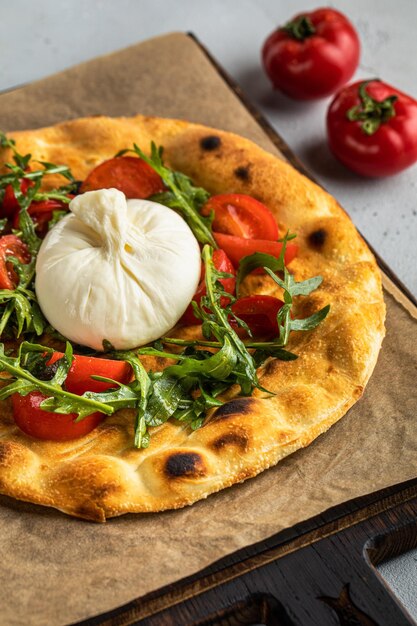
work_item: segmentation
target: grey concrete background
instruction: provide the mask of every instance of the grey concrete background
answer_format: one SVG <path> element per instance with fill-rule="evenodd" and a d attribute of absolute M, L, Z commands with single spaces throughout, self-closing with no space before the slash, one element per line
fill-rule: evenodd
<path fill-rule="evenodd" d="M 394 177 L 375 180 L 359 178 L 334 161 L 327 147 L 325 133 L 325 115 L 330 99 L 309 103 L 292 101 L 272 90 L 260 64 L 260 50 L 267 34 L 298 12 L 315 8 L 321 4 L 316 0 L 126 0 L 38 0 L 34 3 L 29 0 L 0 1 L 0 90 L 8 89 L 43 77 L 99 55 L 113 51 L 153 36 L 173 31 L 193 31 L 238 83 L 323 185 L 341 202 L 363 234 L 413 293 L 417 296 L 417 165 Z M 417 98 L 417 42 L 415 32 L 417 20 L 417 1 L 411 0 L 347 0 L 335 0 L 327 3 L 347 14 L 358 30 L 362 45 L 361 62 L 355 78 L 378 77 Z M 381 566 L 380 571 L 411 613 L 417 620 L 417 549 Z"/>

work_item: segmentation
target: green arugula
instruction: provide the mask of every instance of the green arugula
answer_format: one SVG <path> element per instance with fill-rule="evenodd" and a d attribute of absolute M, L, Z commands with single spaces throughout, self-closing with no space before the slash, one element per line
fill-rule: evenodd
<path fill-rule="evenodd" d="M 36 233 L 34 224 L 28 212 L 29 207 L 33 201 L 55 199 L 67 204 L 71 201 L 67 194 L 76 191 L 78 185 L 68 167 L 59 165 L 44 161 L 36 161 L 42 168 L 32 168 L 34 162 L 30 154 L 22 155 L 17 151 L 15 142 L 0 131 L 0 148 L 10 149 L 12 153 L 13 163 L 6 163 L 5 167 L 10 171 L 0 176 L 0 202 L 7 186 L 10 184 L 20 208 L 19 215 L 19 228 L 13 232 L 27 245 L 33 260 L 28 264 L 20 263 L 15 257 L 11 256 L 6 259 L 7 263 L 11 263 L 19 277 L 19 283 L 14 290 L 0 289 L 0 335 L 6 332 L 18 338 L 23 334 L 30 333 L 42 334 L 47 324 L 38 304 L 34 288 L 35 267 L 36 257 L 41 244 L 41 240 Z M 41 192 L 40 189 L 44 176 L 58 173 L 68 180 L 68 184 L 47 192 Z M 53 226 L 63 215 L 64 211 L 54 211 L 49 227 Z M 21 187 L 21 182 L 24 178 L 32 182 L 23 193 Z M 7 225 L 7 219 L 3 219 L 1 225 L 2 231 Z"/>
<path fill-rule="evenodd" d="M 31 199 L 37 200 L 58 199 L 66 203 L 71 201 L 63 194 L 74 192 L 78 185 L 68 166 L 60 165 L 44 161 L 33 161 L 42 165 L 42 169 L 28 169 L 32 159 L 32 154 L 20 155 L 16 148 L 14 140 L 7 137 L 4 133 L 0 131 L 0 148 L 9 149 L 12 151 L 14 163 L 6 163 L 5 166 L 9 172 L 0 176 L 0 188 L 4 188 L 6 185 L 15 183 L 16 179 L 26 179 L 35 183 L 39 181 L 38 189 L 42 180 L 45 175 L 59 174 L 69 181 L 69 185 L 63 186 L 55 190 L 48 192 L 43 192 Z"/>
<path fill-rule="evenodd" d="M 0 371 L 10 374 L 7 378 L 2 376 L 2 380 L 12 381 L 0 390 L 0 401 L 15 393 L 25 396 L 33 391 L 42 392 L 47 398 L 40 405 L 42 409 L 63 414 L 78 413 L 77 421 L 97 411 L 110 415 L 120 408 L 133 408 L 138 399 L 134 389 L 129 386 L 113 381 L 116 388 L 101 392 L 86 392 L 81 396 L 68 392 L 63 385 L 73 360 L 71 343 L 67 342 L 64 357 L 60 360 L 55 375 L 49 380 L 44 380 L 34 374 L 35 366 L 39 369 L 39 359 L 46 361 L 54 351 L 48 347 L 26 342 L 21 343 L 17 357 L 6 356 L 4 349 L 4 345 L 0 343 Z M 38 359 L 28 359 L 28 354 L 38 353 Z M 96 378 L 101 380 L 101 376 Z"/>
<path fill-rule="evenodd" d="M 117 351 L 107 342 L 102 343 L 112 358 L 130 363 L 134 379 L 126 385 L 97 375 L 91 378 L 108 382 L 112 386 L 104 392 L 86 392 L 80 396 L 66 391 L 65 381 L 73 359 L 71 343 L 67 342 L 64 356 L 52 365 L 47 365 L 53 349 L 23 340 L 15 357 L 6 355 L 3 344 L 0 344 L 0 369 L 5 375 L 0 377 L 6 384 L 0 391 L 0 401 L 17 392 L 23 396 L 36 390 L 46 396 L 40 408 L 52 412 L 77 415 L 76 422 L 97 411 L 109 416 L 119 409 L 132 409 L 135 413 L 135 447 L 144 448 L 150 444 L 150 428 L 160 426 L 172 417 L 194 429 L 201 426 L 208 411 L 221 405 L 220 394 L 233 385 L 239 385 L 241 394 L 250 395 L 255 387 L 268 393 L 259 383 L 257 368 L 271 357 L 287 361 L 297 359 L 296 355 L 284 349 L 291 330 L 311 330 L 326 317 L 330 307 L 325 307 L 307 319 L 293 319 L 292 306 L 296 296 L 309 294 L 321 284 L 321 276 L 297 283 L 285 267 L 284 259 L 286 242 L 294 236 L 287 233 L 283 240 L 283 246 L 279 259 L 259 252 L 242 260 L 237 277 L 238 291 L 245 276 L 261 266 L 284 291 L 284 303 L 277 316 L 279 335 L 274 341 L 259 342 L 252 339 L 243 341 L 230 323 L 231 319 L 251 333 L 246 324 L 233 313 L 232 306 L 236 298 L 224 290 L 221 280 L 231 276 L 215 268 L 212 255 L 216 245 L 211 231 L 212 215 L 205 217 L 199 213 L 210 195 L 203 189 L 195 186 L 188 177 L 164 166 L 161 149 L 151 144 L 151 156 L 147 157 L 135 143 L 132 150 L 122 150 L 117 156 L 132 151 L 151 166 L 161 177 L 168 190 L 152 198 L 180 213 L 204 247 L 202 254 L 205 270 L 206 293 L 199 304 L 193 303 L 195 315 L 202 321 L 203 341 L 190 341 L 166 337 L 153 344 L 134 351 Z M 0 199 L 7 185 L 11 184 L 20 207 L 18 235 L 26 242 L 33 257 L 29 264 L 20 263 L 15 257 L 8 257 L 20 279 L 16 290 L 0 290 L 0 333 L 12 328 L 16 337 L 26 332 L 42 333 L 47 324 L 37 304 L 34 288 L 35 259 L 41 242 L 36 233 L 28 209 L 32 201 L 54 198 L 68 202 L 61 196 L 76 189 L 76 183 L 68 168 L 45 162 L 40 163 L 43 169 L 28 171 L 31 155 L 19 155 L 13 142 L 0 132 L 0 147 L 12 149 L 14 163 L 7 164 L 8 172 L 0 177 Z M 175 362 L 160 372 L 147 372 L 139 358 L 145 355 L 167 358 Z M 58 173 L 67 178 L 69 185 L 45 193 L 39 191 L 44 175 Z M 177 345 L 183 349 L 179 354 L 167 351 L 164 345 Z M 23 194 L 21 189 L 22 177 L 33 182 Z M 55 211 L 50 222 L 50 227 L 63 216 L 61 211 Z M 222 298 L 227 298 L 228 304 L 222 307 Z"/>
<path fill-rule="evenodd" d="M 121 156 L 129 152 L 133 152 L 143 160 L 160 176 L 167 187 L 168 191 L 153 195 L 150 199 L 165 205 L 179 213 L 188 224 L 198 241 L 203 244 L 209 244 L 214 248 L 218 248 L 210 229 L 214 215 L 203 217 L 200 212 L 202 207 L 211 195 L 205 189 L 195 186 L 189 177 L 180 172 L 174 171 L 166 167 L 163 162 L 163 148 L 151 142 L 151 156 L 149 157 L 141 150 L 137 144 L 133 144 L 133 150 L 126 149 L 119 152 L 114 156 Z"/>
<path fill-rule="evenodd" d="M 294 319 L 292 313 L 294 297 L 309 295 L 320 286 L 323 280 L 320 275 L 303 281 L 296 281 L 293 276 L 287 269 L 284 262 L 286 242 L 293 237 L 288 233 L 283 239 L 283 246 L 279 258 L 263 253 L 258 253 L 245 257 L 240 263 L 237 278 L 237 294 L 242 282 L 246 276 L 257 268 L 262 267 L 273 280 L 277 284 L 283 289 L 284 304 L 280 309 L 277 315 L 279 334 L 278 339 L 274 341 L 274 345 L 283 347 L 288 343 L 290 334 L 292 330 L 303 331 L 312 330 L 327 316 L 330 310 L 330 305 L 327 305 L 309 317 L 302 319 Z M 282 280 L 275 272 L 283 272 Z"/>

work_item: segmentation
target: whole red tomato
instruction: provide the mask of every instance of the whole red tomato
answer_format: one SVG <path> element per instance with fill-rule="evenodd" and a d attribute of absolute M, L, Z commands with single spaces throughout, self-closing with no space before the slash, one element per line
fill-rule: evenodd
<path fill-rule="evenodd" d="M 335 97 L 330 105 L 327 115 L 327 129 L 330 148 L 337 158 L 349 168 L 360 174 L 373 177 L 392 175 L 406 168 L 417 161 L 417 100 L 376 79 L 367 81 L 357 82 L 341 90 Z"/>
<path fill-rule="evenodd" d="M 349 20 L 338 11 L 328 8 L 321 8 L 309 13 L 299 14 L 284 26 L 279 28 L 270 35 L 265 42 L 262 51 L 262 56 L 264 67 L 275 88 L 279 89 L 291 97 L 298 99 L 314 99 L 331 95 L 350 79 L 357 67 L 360 53 L 360 45 L 358 35 Z"/>

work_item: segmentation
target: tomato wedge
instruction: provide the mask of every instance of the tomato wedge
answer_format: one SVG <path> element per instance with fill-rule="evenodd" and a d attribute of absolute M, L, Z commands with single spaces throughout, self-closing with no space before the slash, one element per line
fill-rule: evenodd
<path fill-rule="evenodd" d="M 1 217 L 6 217 L 10 218 L 14 216 L 14 214 L 20 210 L 20 206 L 16 198 L 12 185 L 8 184 L 5 188 L 5 192 L 3 198 L 0 211 Z M 28 179 L 24 178 L 20 180 L 20 191 L 25 195 L 29 187 L 33 185 L 33 182 Z"/>
<path fill-rule="evenodd" d="M 107 377 L 122 383 L 126 383 L 130 380 L 132 371 L 130 365 L 124 361 L 113 360 L 79 355 L 75 355 L 70 369 L 65 382 L 65 388 L 69 391 L 81 396 L 85 391 L 102 392 L 114 386 L 109 383 L 92 379 L 91 375 L 98 376 Z M 65 355 L 60 352 L 54 352 L 47 364 L 52 365 Z"/>
<path fill-rule="evenodd" d="M 13 256 L 17 258 L 22 264 L 28 264 L 31 258 L 27 245 L 15 235 L 5 235 L 0 238 L 0 289 L 5 289 L 14 290 L 19 281 L 18 277 L 11 263 L 7 261 L 7 257 Z"/>
<path fill-rule="evenodd" d="M 214 237 L 220 248 L 224 250 L 235 267 L 238 267 L 240 260 L 244 257 L 259 252 L 268 254 L 278 258 L 281 252 L 283 243 L 276 241 L 258 239 L 248 239 L 216 232 L 213 232 Z M 298 251 L 298 245 L 291 243 L 287 243 L 284 259 L 286 266 L 294 259 Z"/>
<path fill-rule="evenodd" d="M 236 285 L 235 270 L 232 263 L 228 257 L 224 250 L 218 249 L 213 252 L 213 261 L 215 268 L 222 272 L 233 274 L 233 278 L 225 278 L 220 280 L 224 288 L 224 290 L 231 294 L 234 294 Z M 186 325 L 190 325 L 201 324 L 201 321 L 194 314 L 191 302 L 182 317 L 180 322 Z M 198 304 L 200 304 L 201 298 L 206 295 L 205 274 L 204 264 L 202 264 L 202 271 L 199 285 L 193 299 Z M 229 299 L 223 296 L 220 302 L 223 307 L 227 305 L 229 301 Z"/>
<path fill-rule="evenodd" d="M 45 411 L 40 408 L 40 404 L 47 397 L 41 393 L 33 391 L 25 397 L 15 393 L 12 397 L 13 414 L 16 423 L 22 431 L 31 436 L 39 439 L 59 441 L 70 440 L 87 434 L 93 430 L 105 417 L 97 411 L 79 422 L 75 422 L 76 414 L 61 414 Z M 65 386 L 68 391 L 80 395 L 86 391 L 92 391 L 99 392 L 111 388 L 112 384 L 92 379 L 90 375 L 98 375 L 108 377 L 125 384 L 131 379 L 131 369 L 127 362 L 76 355 L 66 378 Z M 64 355 L 56 351 L 48 361 L 49 366 L 54 363 Z"/>
<path fill-rule="evenodd" d="M 41 402 L 47 398 L 42 393 L 34 391 L 25 396 L 14 394 L 12 397 L 13 417 L 18 427 L 26 434 L 38 439 L 58 441 L 65 441 L 77 438 L 85 435 L 92 431 L 103 419 L 103 414 L 96 412 L 86 417 L 79 422 L 75 422 L 76 415 L 72 414 L 59 414 L 42 410 L 40 407 Z"/>
<path fill-rule="evenodd" d="M 253 295 L 237 299 L 231 308 L 234 313 L 247 324 L 253 336 L 273 337 L 277 337 L 279 333 L 277 319 L 277 315 L 284 302 L 275 297 L 266 295 Z M 236 321 L 233 318 L 229 321 L 234 328 L 239 328 Z"/>
<path fill-rule="evenodd" d="M 278 226 L 272 213 L 267 206 L 255 199 L 247 195 L 241 194 L 222 194 L 213 196 L 206 202 L 202 209 L 202 215 L 208 215 L 213 211 L 214 213 L 213 230 L 217 232 L 249 239 L 255 239 L 278 240 Z"/>
<path fill-rule="evenodd" d="M 68 209 L 68 204 L 55 199 L 47 199 L 49 200 L 34 201 L 29 205 L 28 212 L 34 222 L 37 233 L 41 237 L 45 236 L 48 230 L 48 223 L 52 219 L 54 210 L 67 211 Z M 16 211 L 13 218 L 13 227 L 17 229 L 19 226 L 19 211 Z M 72 195 L 68 195 L 69 199 L 73 197 Z"/>
<path fill-rule="evenodd" d="M 81 193 L 88 191 L 106 188 L 115 188 L 123 192 L 127 198 L 136 198 L 143 199 L 164 190 L 164 185 L 160 177 L 146 162 L 139 158 L 127 156 L 113 158 L 105 161 L 92 170 L 82 184 L 80 190 Z"/>

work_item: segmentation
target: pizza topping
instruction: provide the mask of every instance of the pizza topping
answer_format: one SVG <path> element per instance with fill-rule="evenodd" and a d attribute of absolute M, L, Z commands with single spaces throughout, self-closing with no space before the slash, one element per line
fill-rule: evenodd
<path fill-rule="evenodd" d="M 6 333 L 18 337 L 25 333 L 34 333 L 41 335 L 47 324 L 39 308 L 34 290 L 35 258 L 41 243 L 40 235 L 44 234 L 49 227 L 65 213 L 73 193 L 77 192 L 77 184 L 68 167 L 47 162 L 37 162 L 32 160 L 30 154 L 22 155 L 17 151 L 14 140 L 7 138 L 5 134 L 0 132 L 0 148 L 11 150 L 13 162 L 6 163 L 5 167 L 8 171 L 0 176 L 0 206 L 1 228 L 7 231 L 12 230 L 20 242 L 12 255 L 6 253 L 8 273 L 11 280 L 7 283 L 5 271 L 0 292 L 0 334 Z M 47 191 L 40 191 L 44 178 L 52 175 L 61 175 L 68 183 Z M 15 235 L 5 235 L 10 238 Z"/>
<path fill-rule="evenodd" d="M 232 311 L 234 298 L 225 292 L 220 280 L 229 277 L 215 268 L 210 247 L 206 245 L 203 250 L 205 269 L 206 295 L 202 296 L 200 306 L 195 305 L 195 313 L 202 319 L 203 342 L 163 338 L 153 347 L 145 347 L 133 352 L 113 352 L 113 357 L 130 364 L 135 379 L 127 384 L 106 378 L 105 382 L 114 384 L 111 388 L 103 391 L 85 391 L 81 396 L 70 392 L 64 385 L 73 362 L 72 349 L 69 342 L 64 356 L 58 360 L 59 365 L 51 380 L 45 381 L 34 375 L 33 355 L 51 355 L 52 349 L 23 342 L 16 358 L 6 356 L 2 346 L 0 350 L 0 369 L 9 374 L 9 384 L 0 391 L 0 400 L 16 393 L 24 395 L 37 391 L 46 397 L 37 407 L 44 411 L 78 415 L 77 421 L 97 412 L 109 415 L 122 408 L 134 409 L 136 417 L 135 434 L 135 446 L 142 447 L 149 445 L 149 427 L 159 426 L 171 418 L 185 422 L 193 428 L 201 426 L 208 410 L 222 405 L 219 395 L 233 384 L 240 385 L 242 394 L 249 395 L 255 386 L 261 389 L 256 369 L 270 356 L 284 360 L 292 360 L 298 357 L 284 349 L 291 330 L 305 330 L 313 328 L 328 314 L 328 306 L 304 320 L 292 319 L 291 310 L 294 296 L 310 294 L 321 282 L 320 277 L 297 283 L 284 266 L 286 238 L 284 238 L 280 259 L 259 255 L 241 268 L 241 278 L 256 265 L 263 265 L 284 292 L 284 302 L 277 314 L 279 336 L 272 341 L 242 341 L 231 324 L 230 319 L 234 318 L 236 324 L 250 332 L 249 326 Z M 146 372 L 137 355 L 150 355 L 173 359 L 177 362 L 156 373 Z M 164 351 L 164 344 L 176 344 L 184 349 L 179 354 Z M 226 295 L 233 302 L 223 309 L 220 303 Z M 284 281 L 274 275 L 276 271 L 284 271 Z M 217 348 L 217 352 L 208 351 L 204 347 Z"/>
<path fill-rule="evenodd" d="M 18 338 L 24 332 L 34 332 L 39 335 L 44 331 L 44 320 L 37 303 L 35 294 L 32 288 L 35 259 L 31 257 L 29 248 L 17 235 L 6 235 L 0 238 L 0 336 L 6 331 Z"/>
<path fill-rule="evenodd" d="M 235 267 L 237 268 L 239 264 L 244 258 L 257 252 L 259 252 L 279 258 L 283 247 L 283 242 L 259 239 L 249 239 L 221 233 L 213 233 L 219 247 L 225 251 Z M 298 244 L 288 243 L 285 249 L 285 264 L 289 264 L 297 254 L 298 250 Z"/>
<path fill-rule="evenodd" d="M 214 215 L 212 226 L 214 232 L 250 239 L 278 240 L 278 227 L 273 214 L 267 206 L 255 199 L 247 195 L 241 194 L 222 194 L 210 197 L 201 210 L 202 214 L 208 216 L 213 213 Z"/>
<path fill-rule="evenodd" d="M 163 191 L 164 185 L 159 175 L 143 160 L 136 157 L 120 156 L 103 162 L 92 170 L 82 184 L 80 190 L 81 193 L 93 190 L 115 188 L 123 192 L 128 199 L 145 199 L 152 195 Z"/>
<path fill-rule="evenodd" d="M 26 299 L 30 306 L 15 305 L 19 335 L 25 325 L 40 334 L 45 324 L 31 288 L 36 254 L 36 291 L 44 312 L 54 327 L 72 340 L 99 350 L 111 348 L 113 360 L 74 356 L 69 342 L 64 355 L 37 344 L 23 342 L 16 357 L 7 356 L 0 347 L 0 369 L 8 374 L 9 384 L 0 391 L 0 400 L 12 395 L 15 412 L 27 433 L 41 437 L 68 438 L 76 435 L 72 427 L 87 420 L 77 435 L 90 431 L 103 417 L 123 408 L 135 411 L 135 445 L 139 448 L 149 445 L 150 429 L 174 418 L 198 429 L 209 409 L 221 407 L 220 394 L 237 383 L 243 395 L 250 395 L 254 388 L 270 393 L 259 384 L 257 369 L 269 356 L 288 361 L 298 357 L 285 349 L 291 330 L 307 330 L 315 327 L 328 314 L 329 306 L 302 321 L 292 315 L 293 297 L 308 294 L 322 282 L 320 277 L 297 283 L 285 267 L 298 251 L 288 234 L 278 242 L 278 230 L 270 210 L 250 196 L 227 194 L 209 199 L 209 194 L 183 174 L 169 170 L 162 162 L 162 149 L 153 145 L 149 158 L 134 144 L 134 157 L 124 157 L 124 150 L 112 161 L 142 163 L 150 167 L 167 188 L 151 197 L 158 202 L 127 198 L 115 188 L 90 191 L 73 199 L 69 211 L 40 242 L 31 213 L 50 214 L 53 202 L 58 211 L 69 199 L 70 188 L 65 188 L 66 200 L 62 200 L 63 187 L 48 196 L 38 191 L 44 172 L 65 173 L 60 166 L 44 163 L 41 171 L 28 170 L 30 155 L 23 157 L 15 152 L 15 165 L 10 167 L 14 178 L 0 179 L 4 189 L 10 184 L 19 207 L 18 230 L 32 258 L 26 266 L 20 258 L 13 259 L 19 279 L 16 289 L 0 291 Z M 239 268 L 237 288 L 248 273 L 263 268 L 283 291 L 283 302 L 269 296 L 235 297 L 235 272 L 230 261 Z M 196 239 L 203 245 L 203 277 L 192 305 L 192 315 L 202 323 L 203 340 L 182 340 L 163 336 L 180 318 L 195 292 L 200 274 L 199 250 Z M 175 361 L 161 372 L 146 372 L 139 356 L 150 355 Z M 0 324 L 4 328 L 12 312 L 12 303 L 7 300 Z M 47 416 L 36 435 L 33 424 L 43 416 Z M 128 368 L 134 374 L 131 383 L 120 373 Z M 162 336 L 154 345 L 128 351 Z M 252 335 L 271 336 L 271 341 L 257 341 Z M 177 353 L 168 352 L 164 345 L 177 345 Z M 66 174 L 76 193 L 76 184 L 67 170 Z M 212 234 L 212 224 L 221 231 Z M 21 185 L 27 177 L 31 184 Z M 59 423 L 57 415 L 66 417 Z"/>
<path fill-rule="evenodd" d="M 101 350 L 105 339 L 117 349 L 128 349 L 145 344 L 158 338 L 172 328 L 184 312 L 196 290 L 200 273 L 200 257 L 198 245 L 188 226 L 176 213 L 157 203 L 144 200 L 126 200 L 123 193 L 115 189 L 87 192 L 75 198 L 70 205 L 71 213 L 60 221 L 47 235 L 41 246 L 36 263 L 36 292 L 42 311 L 54 328 L 74 342 Z"/>
<path fill-rule="evenodd" d="M 14 290 L 19 282 L 18 268 L 23 264 L 28 264 L 31 258 L 27 245 L 14 235 L 5 235 L 0 238 L 0 290 Z"/>
<path fill-rule="evenodd" d="M 151 155 L 149 158 L 135 143 L 132 150 L 123 150 L 119 152 L 117 156 L 123 155 L 127 152 L 133 152 L 147 163 L 162 179 L 169 191 L 156 194 L 152 197 L 153 201 L 160 203 L 174 210 L 180 214 L 188 224 L 197 240 L 202 244 L 208 243 L 214 248 L 218 248 L 211 231 L 211 216 L 206 217 L 201 215 L 201 209 L 203 205 L 209 198 L 209 194 L 205 189 L 197 187 L 193 184 L 190 178 L 180 172 L 173 171 L 166 167 L 163 162 L 163 147 L 157 147 L 152 141 L 151 146 Z"/>
<path fill-rule="evenodd" d="M 11 218 L 19 212 L 20 206 L 17 199 L 11 183 L 5 185 L 3 199 L 1 205 L 1 212 L 2 216 L 7 218 Z M 24 196 L 27 192 L 30 186 L 34 184 L 29 180 L 24 178 L 18 180 L 19 185 L 20 189 L 20 193 Z"/>
<path fill-rule="evenodd" d="M 224 251 L 219 249 L 213 252 L 213 262 L 215 267 L 218 271 L 228 275 L 228 277 L 222 278 L 219 281 L 223 287 L 224 291 L 230 294 L 234 294 L 236 285 L 235 272 L 234 267 Z M 201 298 L 206 295 L 205 270 L 205 266 L 203 263 L 200 282 L 191 302 L 188 306 L 180 321 L 185 325 L 201 324 L 201 320 L 194 315 L 194 303 L 200 306 Z M 226 306 L 230 301 L 229 297 L 223 296 L 220 301 L 222 307 Z"/>
<path fill-rule="evenodd" d="M 40 238 L 44 237 L 50 228 L 62 217 L 68 212 L 68 205 L 61 200 L 51 199 L 46 200 L 32 201 L 27 211 L 33 222 L 36 233 Z M 20 217 L 19 212 L 16 212 L 13 218 L 12 223 L 15 229 L 19 228 Z M 68 202 L 73 196 L 68 195 Z"/>
<path fill-rule="evenodd" d="M 13 394 L 12 399 L 13 416 L 16 423 L 23 432 L 28 435 L 42 440 L 65 441 L 77 438 L 85 435 L 92 431 L 103 420 L 104 416 L 102 413 L 96 412 L 90 414 L 80 421 L 76 421 L 77 414 L 62 414 L 46 411 L 41 408 L 41 404 L 48 398 L 40 392 L 34 391 L 24 396 L 17 394 Z"/>
<path fill-rule="evenodd" d="M 275 297 L 267 295 L 254 295 L 237 299 L 233 304 L 231 309 L 236 316 L 246 324 L 252 336 L 278 337 L 279 332 L 277 320 L 277 315 L 279 311 L 284 304 L 284 302 Z M 233 317 L 231 321 L 233 327 L 236 323 Z"/>
<path fill-rule="evenodd" d="M 62 207 L 68 205 L 72 197 L 72 193 L 77 192 L 78 184 L 68 167 L 63 165 L 58 165 L 48 162 L 35 162 L 31 160 L 31 154 L 21 155 L 16 149 L 14 140 L 8 139 L 4 133 L 0 132 L 0 148 L 10 149 L 13 155 L 13 163 L 5 163 L 8 172 L 0 176 L 0 211 L 2 215 L 11 218 L 15 218 L 17 212 L 20 215 L 28 210 L 32 202 L 42 202 L 51 200 L 58 201 Z M 47 191 L 41 191 L 40 188 L 44 178 L 53 175 L 59 175 L 69 182 L 57 188 Z M 34 167 L 34 163 L 43 167 Z"/>
<path fill-rule="evenodd" d="M 97 426 L 105 416 L 99 412 L 92 413 L 80 421 L 76 421 L 77 413 L 62 414 L 46 411 L 40 406 L 48 397 L 38 391 L 33 391 L 22 397 L 18 392 L 12 396 L 13 415 L 16 423 L 22 431 L 31 436 L 41 439 L 60 441 L 70 440 L 87 434 Z M 124 384 L 130 380 L 132 370 L 128 363 L 124 362 L 77 355 L 73 357 L 72 362 L 65 379 L 65 389 L 74 394 L 80 395 L 87 391 L 101 392 L 113 387 L 114 383 L 107 380 L 97 380 L 96 377 L 105 377 Z M 31 355 L 37 357 L 32 364 L 32 372 L 36 372 L 39 379 L 51 381 L 55 376 L 62 360 L 66 364 L 66 354 L 56 352 L 51 355 L 35 353 Z"/>

